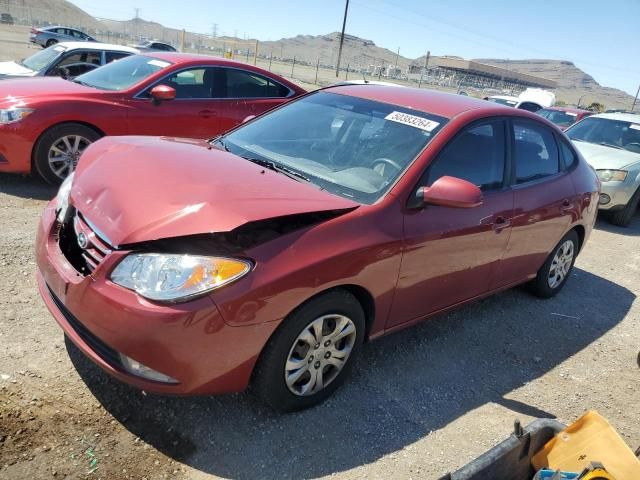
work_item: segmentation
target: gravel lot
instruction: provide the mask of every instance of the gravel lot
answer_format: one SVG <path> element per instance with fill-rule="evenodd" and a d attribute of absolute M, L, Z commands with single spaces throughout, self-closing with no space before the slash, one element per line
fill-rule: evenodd
<path fill-rule="evenodd" d="M 365 346 L 351 380 L 328 403 L 306 412 L 278 415 L 247 394 L 210 398 L 166 398 L 147 395 L 111 380 L 82 356 L 65 338 L 38 296 L 34 276 L 33 240 L 40 211 L 55 191 L 32 178 L 0 174 L 0 478 L 135 478 L 292 478 L 333 476 L 340 478 L 435 478 L 464 464 L 509 435 L 516 416 L 526 424 L 535 417 L 554 417 L 568 423 L 592 407 L 606 416 L 634 449 L 640 443 L 640 396 L 637 358 L 640 342 L 640 307 L 636 297 L 640 292 L 640 214 L 628 229 L 617 229 L 600 220 L 564 291 L 555 299 L 542 301 L 517 288 Z"/>

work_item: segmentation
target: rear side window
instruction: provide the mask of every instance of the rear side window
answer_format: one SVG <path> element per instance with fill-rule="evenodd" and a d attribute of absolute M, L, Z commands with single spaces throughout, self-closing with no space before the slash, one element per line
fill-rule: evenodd
<path fill-rule="evenodd" d="M 505 165 L 505 144 L 503 124 L 500 120 L 470 127 L 454 138 L 437 157 L 427 171 L 426 186 L 431 186 L 435 181 L 444 176 L 450 176 L 459 178 L 469 181 L 485 191 L 501 187 L 504 183 Z"/>
<path fill-rule="evenodd" d="M 520 120 L 513 120 L 514 146 L 515 171 L 516 183 L 524 183 L 556 174 L 560 171 L 558 148 L 555 141 L 553 132 L 543 125 Z"/>
<path fill-rule="evenodd" d="M 110 63 L 113 61 L 118 60 L 122 58 L 124 58 L 130 55 L 130 54 L 122 52 L 105 52 L 106 59 L 106 63 Z"/>
<path fill-rule="evenodd" d="M 578 160 L 577 154 L 575 152 L 565 141 L 561 140 L 559 142 L 560 150 L 564 165 L 566 171 L 572 168 L 577 164 Z"/>
<path fill-rule="evenodd" d="M 223 69 L 226 79 L 226 98 L 278 98 L 288 96 L 290 92 L 288 88 L 268 78 L 255 73 L 237 69 Z"/>

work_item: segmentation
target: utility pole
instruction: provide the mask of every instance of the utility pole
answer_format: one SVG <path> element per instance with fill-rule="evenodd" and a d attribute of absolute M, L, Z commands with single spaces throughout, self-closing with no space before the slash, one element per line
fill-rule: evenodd
<path fill-rule="evenodd" d="M 342 52 L 343 46 L 345 29 L 346 25 L 347 15 L 348 12 L 349 0 L 346 0 L 345 10 L 344 15 L 342 28 L 340 40 L 339 49 L 336 67 L 336 79 L 339 75 L 339 71 Z"/>
<path fill-rule="evenodd" d="M 430 51 L 427 51 L 425 58 L 425 61 L 423 70 L 420 77 L 418 88 L 420 88 L 422 82 L 423 76 L 427 74 L 427 70 L 430 56 Z"/>
<path fill-rule="evenodd" d="M 217 33 L 218 25 L 217 23 L 213 23 L 212 28 L 212 34 L 213 38 L 215 38 L 217 37 Z"/>
<path fill-rule="evenodd" d="M 639 86 L 632 106 L 631 112 L 634 112 L 635 108 L 638 98 L 638 97 L 640 93 L 640 86 Z"/>
<path fill-rule="evenodd" d="M 399 48 L 398 46 L 397 53 L 395 61 L 395 66 L 397 69 L 398 61 L 399 57 L 400 47 Z"/>

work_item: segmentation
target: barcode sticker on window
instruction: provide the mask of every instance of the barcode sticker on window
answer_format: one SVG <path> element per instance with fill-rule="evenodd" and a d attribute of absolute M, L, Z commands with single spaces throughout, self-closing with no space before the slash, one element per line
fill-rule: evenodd
<path fill-rule="evenodd" d="M 640 125 L 636 124 L 631 124 L 630 123 L 629 128 L 636 130 L 640 130 Z"/>
<path fill-rule="evenodd" d="M 428 119 L 408 114 L 402 112 L 394 111 L 386 116 L 384 119 L 399 123 L 415 127 L 425 131 L 430 132 L 439 126 L 439 123 Z"/>

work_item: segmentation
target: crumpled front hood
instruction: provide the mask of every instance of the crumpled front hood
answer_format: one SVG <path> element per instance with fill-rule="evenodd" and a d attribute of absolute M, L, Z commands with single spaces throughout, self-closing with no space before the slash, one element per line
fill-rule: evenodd
<path fill-rule="evenodd" d="M 586 142 L 574 141 L 573 143 L 590 165 L 596 169 L 620 169 L 634 163 L 640 162 L 640 154 L 623 149 L 619 149 Z"/>
<path fill-rule="evenodd" d="M 357 208 L 357 203 L 320 190 L 315 186 L 294 180 L 274 171 L 268 170 L 234 155 L 210 147 L 206 142 L 182 139 L 143 137 L 107 137 L 95 143 L 86 150 L 78 166 L 71 193 L 72 203 L 106 240 L 114 247 L 138 242 L 205 233 L 226 232 L 250 222 L 289 215 Z"/>
<path fill-rule="evenodd" d="M 37 73 L 28 68 L 22 66 L 15 62 L 11 61 L 7 61 L 5 62 L 0 62 L 0 79 L 3 75 L 14 76 L 31 76 Z"/>

